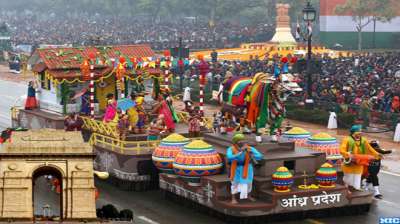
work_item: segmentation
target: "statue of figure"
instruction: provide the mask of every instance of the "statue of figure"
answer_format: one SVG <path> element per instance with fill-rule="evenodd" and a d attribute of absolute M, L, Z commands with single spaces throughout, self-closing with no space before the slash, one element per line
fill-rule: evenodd
<path fill-rule="evenodd" d="M 256 200 L 248 194 L 252 191 L 252 185 L 254 173 L 253 170 L 253 166 L 258 165 L 258 161 L 263 160 L 263 154 L 262 154 L 254 148 L 249 146 L 246 142 L 244 134 L 235 134 L 232 139 L 232 146 L 227 149 L 227 158 L 230 165 L 230 172 L 229 176 L 231 181 L 231 192 L 232 196 L 231 200 L 232 204 L 237 204 L 238 202 L 235 195 L 240 193 L 240 199 L 245 199 L 249 198 L 252 202 Z"/>
<path fill-rule="evenodd" d="M 276 16 L 277 23 L 277 27 L 289 27 L 289 22 L 290 20 L 289 15 L 289 11 L 290 5 L 286 4 L 277 4 L 276 9 L 277 7 L 277 18 Z"/>
<path fill-rule="evenodd" d="M 361 126 L 359 125 L 353 125 L 350 130 L 350 134 L 348 137 L 344 138 L 340 146 L 340 152 L 345 159 L 344 163 L 342 165 L 342 170 L 344 174 L 343 181 L 346 187 L 351 187 L 355 190 L 361 191 L 361 178 L 365 168 L 360 158 L 358 159 L 356 158 L 360 155 L 370 155 L 370 157 L 363 157 L 366 159 L 380 159 L 379 153 L 371 146 L 366 138 L 362 137 Z M 370 164 L 367 160 L 366 164 Z"/>

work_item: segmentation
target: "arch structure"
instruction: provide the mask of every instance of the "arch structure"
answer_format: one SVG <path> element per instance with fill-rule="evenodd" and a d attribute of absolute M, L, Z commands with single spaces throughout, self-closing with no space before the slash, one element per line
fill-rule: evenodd
<path fill-rule="evenodd" d="M 93 166 L 94 154 L 90 145 L 84 142 L 80 132 L 66 132 L 62 130 L 46 129 L 32 130 L 25 132 L 14 132 L 10 143 L 6 143 L 0 152 L 0 220 L 7 220 L 11 219 L 24 220 L 31 220 L 34 218 L 33 203 L 33 180 L 44 170 L 50 170 L 57 171 L 61 177 L 61 207 L 60 211 L 62 220 L 87 220 L 96 219 L 95 196 L 95 192 Z"/>

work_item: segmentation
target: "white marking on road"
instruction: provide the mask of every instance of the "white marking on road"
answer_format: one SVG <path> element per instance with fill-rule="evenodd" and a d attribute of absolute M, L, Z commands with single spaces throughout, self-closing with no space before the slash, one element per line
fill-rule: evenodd
<path fill-rule="evenodd" d="M 140 219 L 151 224 L 159 224 L 159 223 L 148 218 L 144 216 L 138 216 L 138 219 Z"/>
<path fill-rule="evenodd" d="M 380 201 L 389 205 L 398 209 L 400 209 L 400 208 L 399 204 L 389 201 L 384 200 L 380 200 Z"/>
<path fill-rule="evenodd" d="M 387 171 L 379 171 L 382 173 L 394 176 L 400 177 L 400 174 L 395 173 Z"/>
<path fill-rule="evenodd" d="M 9 100 L 14 101 L 17 100 L 15 99 L 19 97 L 17 97 L 8 95 L 0 94 L 0 96 L 4 99 L 8 99 Z"/>

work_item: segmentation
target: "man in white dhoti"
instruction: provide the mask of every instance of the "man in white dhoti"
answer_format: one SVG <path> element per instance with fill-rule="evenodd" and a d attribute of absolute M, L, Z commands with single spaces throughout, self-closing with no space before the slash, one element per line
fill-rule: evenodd
<path fill-rule="evenodd" d="M 245 141 L 245 136 L 242 134 L 235 134 L 232 139 L 233 145 L 227 149 L 227 157 L 230 164 L 231 192 L 232 196 L 231 200 L 233 204 L 237 204 L 238 202 L 235 195 L 240 193 L 240 199 L 245 199 L 249 198 L 252 202 L 256 200 L 248 194 L 252 191 L 253 174 L 253 166 L 252 161 L 256 160 L 257 161 L 261 160 L 264 156 L 254 148 L 247 145 Z"/>

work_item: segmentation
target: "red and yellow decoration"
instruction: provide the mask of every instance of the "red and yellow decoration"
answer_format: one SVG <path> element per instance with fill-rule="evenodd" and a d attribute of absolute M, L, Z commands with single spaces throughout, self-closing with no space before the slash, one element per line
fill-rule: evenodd
<path fill-rule="evenodd" d="M 81 69 L 82 76 L 82 80 L 85 81 L 89 81 L 90 79 L 90 67 L 89 60 L 85 59 L 84 59 L 82 64 L 81 65 L 80 69 Z"/>

